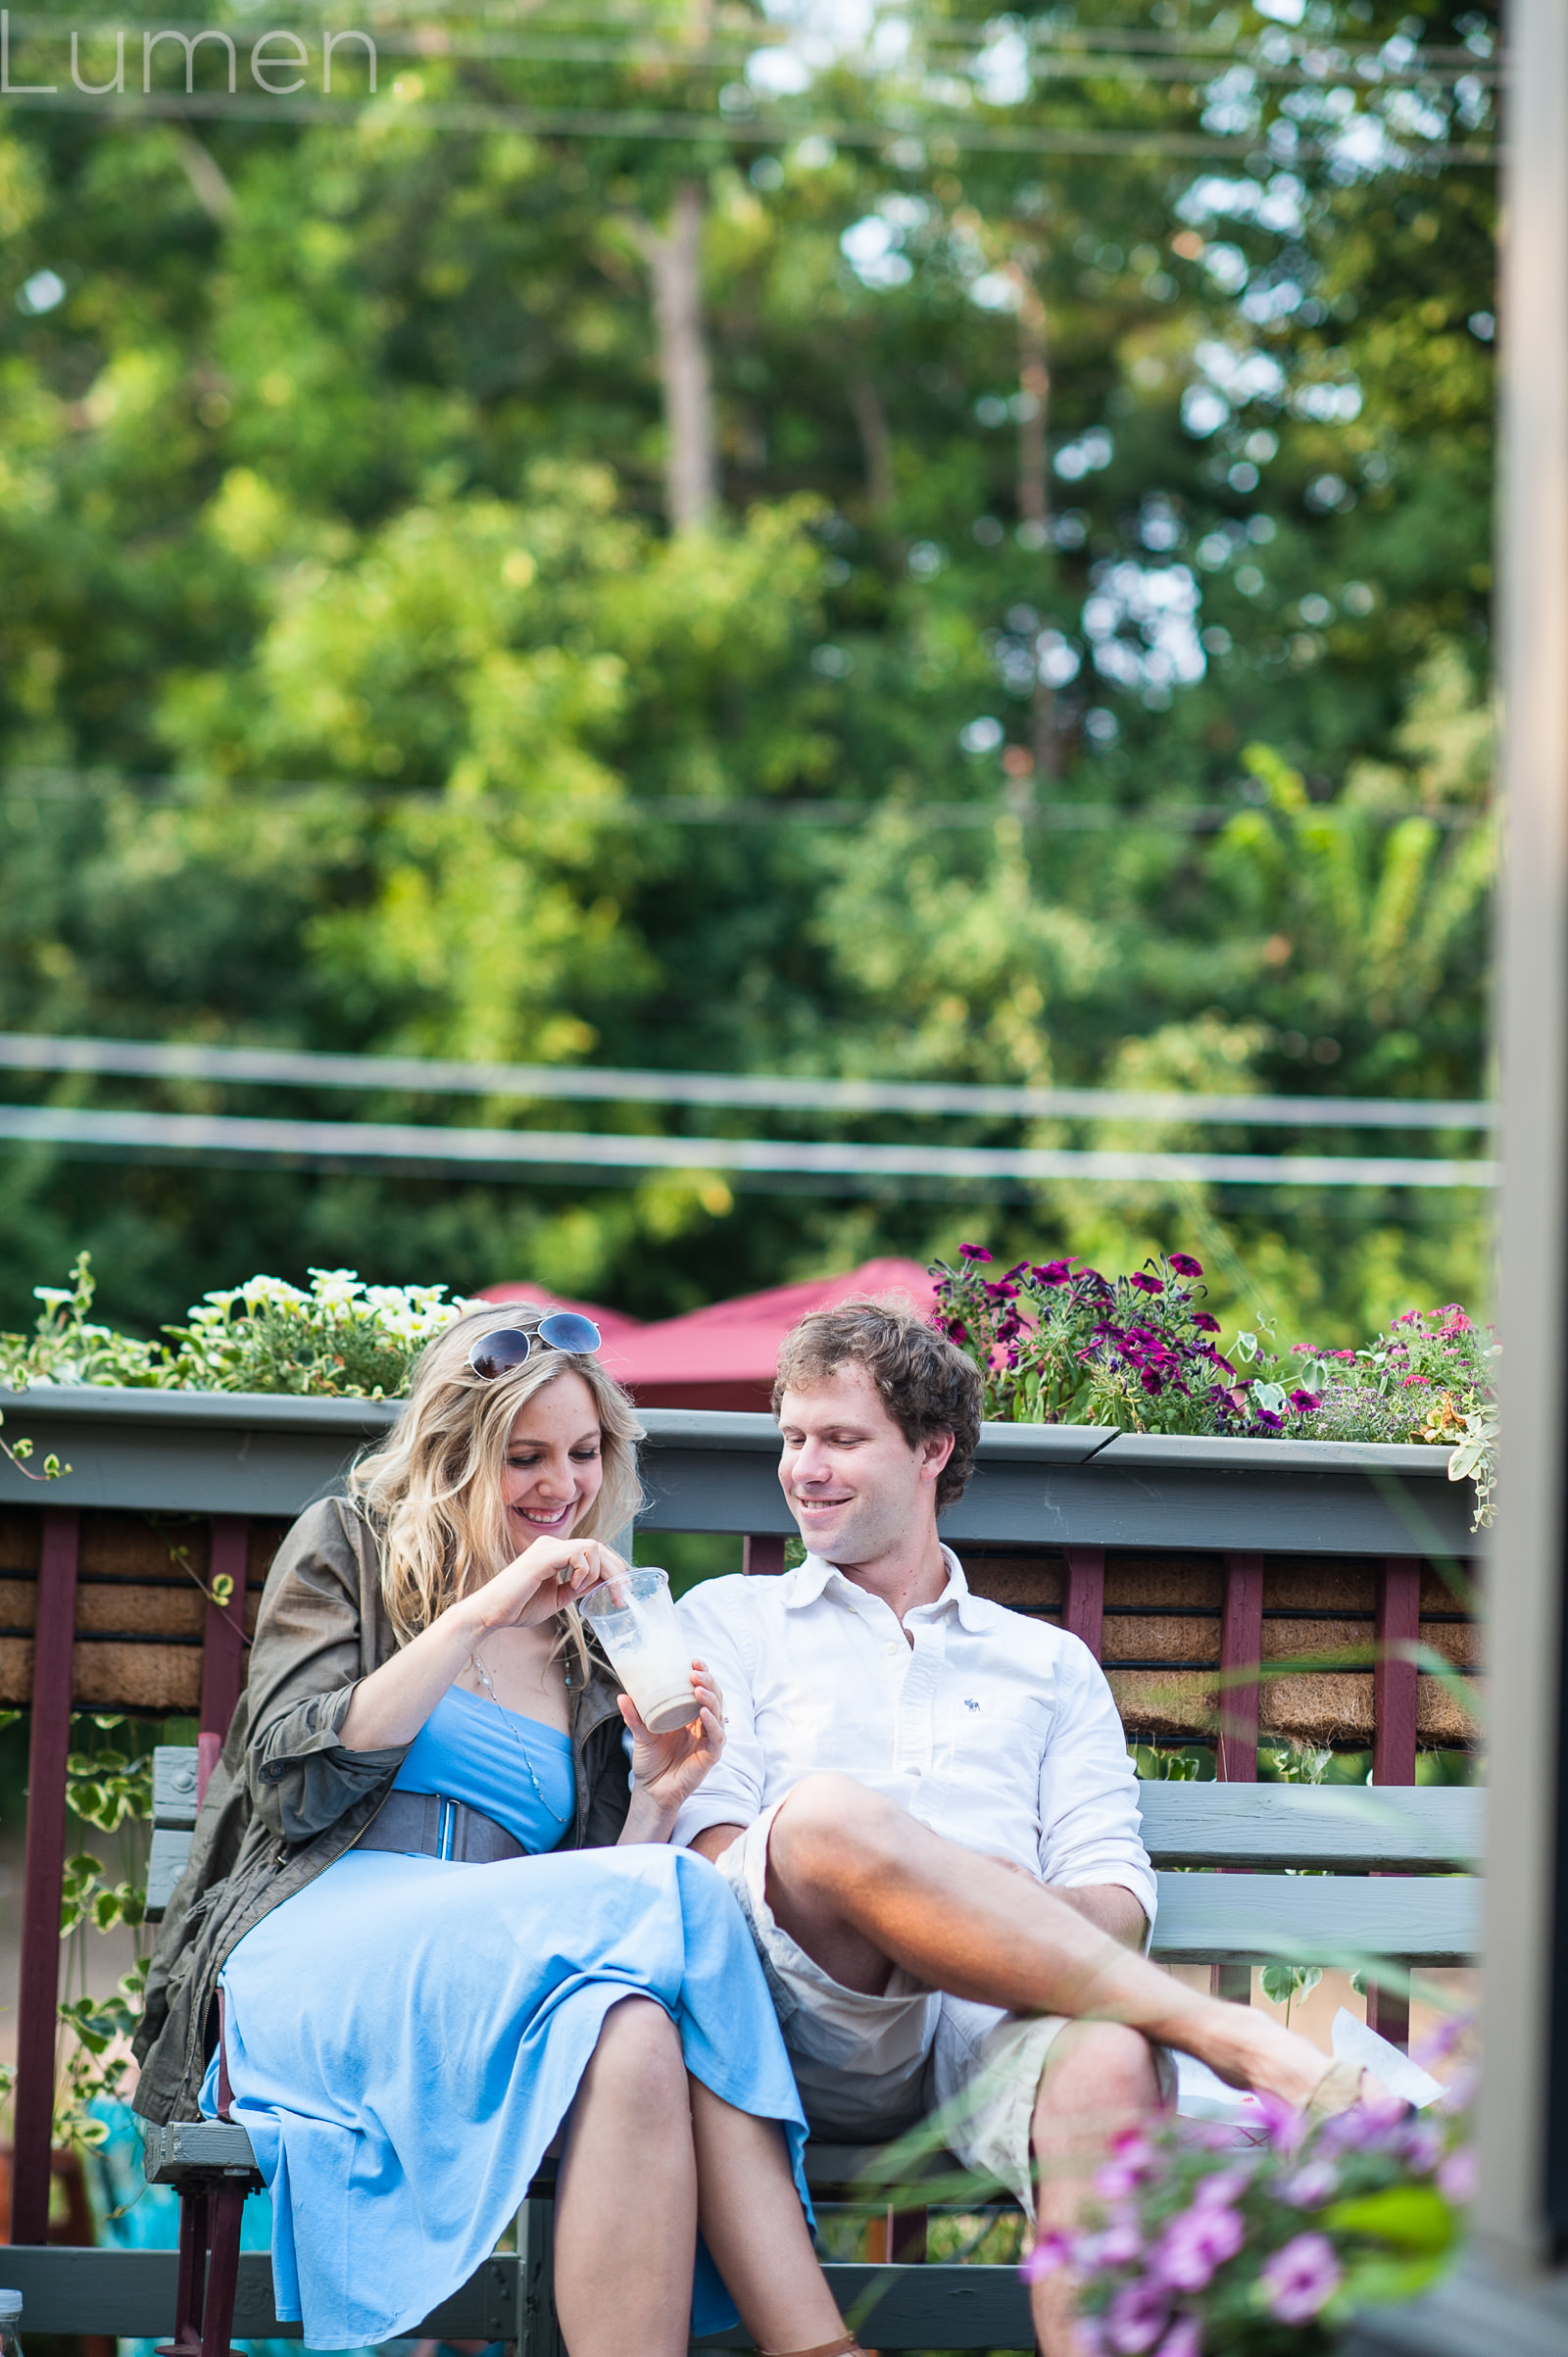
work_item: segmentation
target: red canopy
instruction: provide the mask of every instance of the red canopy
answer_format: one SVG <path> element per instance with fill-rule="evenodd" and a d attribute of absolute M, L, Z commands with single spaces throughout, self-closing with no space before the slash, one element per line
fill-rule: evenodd
<path fill-rule="evenodd" d="M 581 1308 L 598 1321 L 605 1336 L 604 1364 L 646 1406 L 767 1410 L 781 1342 L 808 1312 L 856 1297 L 903 1297 L 926 1315 L 935 1300 L 933 1280 L 919 1263 L 900 1258 L 880 1258 L 835 1276 L 768 1290 L 714 1304 L 672 1319 L 644 1324 L 588 1303 L 568 1302 L 530 1285 L 500 1285 L 486 1289 L 487 1300 L 558 1301 L 559 1305 Z"/>

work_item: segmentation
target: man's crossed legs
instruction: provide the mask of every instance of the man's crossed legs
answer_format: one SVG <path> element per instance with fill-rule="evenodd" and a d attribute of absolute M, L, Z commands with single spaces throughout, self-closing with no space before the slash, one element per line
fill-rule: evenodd
<path fill-rule="evenodd" d="M 754 1841 L 725 1853 L 725 1870 L 751 1914 L 774 1987 L 765 1916 L 847 2002 L 938 1991 L 1014 2015 L 1066 2017 L 1059 2029 L 1039 2021 L 1039 2038 L 1020 2038 L 1018 2055 L 1035 2074 L 1029 2134 L 1038 2181 L 1037 2217 L 1041 2233 L 1070 2224 L 1111 2134 L 1162 2102 L 1162 2046 L 1197 2055 L 1231 2084 L 1252 2086 L 1300 2106 L 1310 2099 L 1329 2067 L 1317 2049 L 1259 2014 L 1190 1989 L 1102 1930 L 1062 1894 L 933 1833 L 896 1804 L 841 1775 L 817 1774 L 803 1780 L 758 1829 L 765 1845 L 765 1910 L 758 1905 L 763 1859 Z M 1078 2345 L 1060 2272 L 1036 2283 L 1032 2295 L 1037 2338 L 1048 2357 L 1071 2357 Z M 745 1888 L 745 1849 L 750 1848 L 753 1889 Z"/>

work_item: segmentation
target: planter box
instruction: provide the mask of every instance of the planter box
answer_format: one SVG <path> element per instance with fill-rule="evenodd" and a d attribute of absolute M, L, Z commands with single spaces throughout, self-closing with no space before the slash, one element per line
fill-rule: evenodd
<path fill-rule="evenodd" d="M 1446 1481 L 1446 1449 L 1147 1437 L 1078 1426 L 985 1426 L 975 1474 L 965 1497 L 943 1520 L 950 1541 L 1035 1547 L 1218 1547 L 1298 1553 L 1473 1555 L 1470 1486 Z M 0 1503 L 289 1518 L 338 1486 L 353 1456 L 392 1426 L 396 1403 L 263 1396 L 40 1387 L 22 1394 L 0 1391 L 6 1439 L 31 1438 L 37 1463 L 52 1449 L 74 1470 L 46 1491 L 0 1460 Z M 642 1528 L 777 1534 L 793 1532 L 776 1480 L 778 1431 L 768 1415 L 647 1408 L 644 1472 L 652 1502 Z"/>

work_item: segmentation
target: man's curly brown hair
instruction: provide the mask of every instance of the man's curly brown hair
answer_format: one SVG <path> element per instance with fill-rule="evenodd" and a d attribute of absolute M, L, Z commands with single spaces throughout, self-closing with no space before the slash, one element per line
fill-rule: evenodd
<path fill-rule="evenodd" d="M 937 1511 L 959 1499 L 969 1480 L 980 1431 L 983 1389 L 979 1370 L 954 1344 L 921 1319 L 912 1307 L 868 1299 L 849 1301 L 809 1314 L 784 1339 L 772 1395 L 773 1411 L 777 1416 L 785 1392 L 809 1390 L 848 1364 L 864 1368 L 888 1413 L 912 1449 L 932 1434 L 952 1433 L 955 1447 L 936 1483 Z"/>

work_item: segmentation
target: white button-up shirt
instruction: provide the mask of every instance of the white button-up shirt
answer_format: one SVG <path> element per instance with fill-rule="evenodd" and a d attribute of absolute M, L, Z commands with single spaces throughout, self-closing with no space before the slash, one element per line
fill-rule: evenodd
<path fill-rule="evenodd" d="M 684 1844 L 714 1824 L 748 1825 L 812 1771 L 837 1771 L 895 1800 L 932 1830 L 971 1849 L 1004 1857 L 1064 1889 L 1110 1883 L 1130 1891 L 1152 1923 L 1157 1887 L 1140 1837 L 1136 1780 L 1110 1691 L 1089 1648 L 1069 1634 L 970 1594 L 959 1561 L 944 1547 L 949 1578 L 941 1597 L 907 1611 L 903 1629 L 891 1607 L 815 1555 L 783 1576 L 729 1576 L 702 1583 L 680 1599 L 679 1609 L 693 1651 L 710 1667 L 723 1694 L 728 1736 L 722 1758 L 678 1814 L 671 1839 Z"/>

